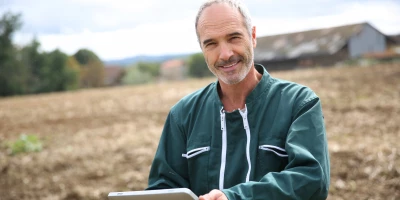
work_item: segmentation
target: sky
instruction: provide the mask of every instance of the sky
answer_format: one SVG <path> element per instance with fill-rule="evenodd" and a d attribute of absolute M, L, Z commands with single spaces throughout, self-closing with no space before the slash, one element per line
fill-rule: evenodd
<path fill-rule="evenodd" d="M 57 48 L 66 53 L 71 55 L 82 48 L 87 48 L 93 51 L 103 60 L 112 60 L 141 55 L 162 55 L 200 52 L 201 50 L 197 41 L 194 25 L 197 10 L 203 1 L 199 0 L 63 0 L 0 0 L 0 15 L 8 11 L 22 14 L 23 27 L 14 35 L 14 43 L 21 46 L 30 42 L 35 36 L 41 44 L 41 51 L 51 51 Z M 284 0 L 243 0 L 250 12 L 258 37 L 270 35 L 364 22 L 368 22 L 384 34 L 400 34 L 400 0 Z"/>

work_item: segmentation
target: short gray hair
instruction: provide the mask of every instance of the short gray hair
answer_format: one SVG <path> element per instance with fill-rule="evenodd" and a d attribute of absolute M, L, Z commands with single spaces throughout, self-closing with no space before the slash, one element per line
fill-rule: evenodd
<path fill-rule="evenodd" d="M 225 3 L 229 5 L 233 8 L 236 8 L 240 12 L 243 17 L 244 21 L 244 26 L 245 26 L 247 30 L 249 35 L 251 35 L 252 31 L 252 22 L 251 17 L 247 8 L 240 0 L 208 0 L 201 6 L 197 14 L 195 23 L 195 27 L 198 40 L 199 40 L 199 34 L 197 30 L 198 22 L 199 19 L 203 11 L 208 7 L 214 4 L 221 3 Z"/>

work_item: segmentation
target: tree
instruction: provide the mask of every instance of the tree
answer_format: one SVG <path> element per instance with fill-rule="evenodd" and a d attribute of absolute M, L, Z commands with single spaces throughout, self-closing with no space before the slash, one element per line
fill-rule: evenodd
<path fill-rule="evenodd" d="M 140 70 L 137 66 L 133 66 L 129 68 L 128 68 L 125 75 L 122 80 L 122 83 L 125 84 L 129 85 L 142 84 L 153 82 L 154 78 L 149 72 L 144 72 Z"/>
<path fill-rule="evenodd" d="M 55 50 L 49 53 L 43 53 L 39 51 L 40 43 L 35 39 L 28 45 L 19 50 L 15 48 L 12 42 L 12 36 L 21 26 L 20 15 L 6 13 L 0 20 L 0 96 L 5 96 L 18 94 L 47 92 L 58 91 L 62 91 L 78 87 L 79 75 L 76 69 L 70 68 L 67 62 L 68 56 L 64 53 L 58 50 Z"/>
<path fill-rule="evenodd" d="M 189 76 L 194 77 L 200 78 L 203 77 L 211 76 L 213 75 L 208 68 L 208 67 L 205 61 L 204 57 L 202 53 L 198 53 L 191 55 L 189 58 L 188 66 L 189 68 Z"/>
<path fill-rule="evenodd" d="M 81 86 L 86 87 L 98 87 L 103 86 L 104 80 L 104 66 L 102 62 L 97 55 L 93 52 L 87 49 L 80 49 L 76 54 L 75 52 L 74 57 L 81 67 Z"/>
<path fill-rule="evenodd" d="M 100 61 L 99 57 L 93 52 L 91 50 L 85 49 L 79 49 L 74 55 L 75 58 L 78 63 L 83 66 L 88 64 L 89 62 L 94 61 Z"/>
<path fill-rule="evenodd" d="M 104 70 L 103 63 L 100 61 L 92 60 L 94 61 L 90 61 L 86 66 L 85 64 L 85 77 L 84 75 L 85 82 L 87 87 L 99 87 L 103 86 L 104 82 Z"/>
<path fill-rule="evenodd" d="M 73 56 L 69 56 L 67 60 L 67 64 L 68 81 L 67 90 L 72 90 L 77 89 L 80 87 L 81 75 L 81 69 L 79 64 Z"/>
<path fill-rule="evenodd" d="M 36 93 L 40 91 L 42 86 L 42 81 L 44 77 L 45 79 L 43 72 L 43 67 L 47 64 L 46 61 L 47 57 L 43 54 L 39 52 L 40 43 L 35 39 L 30 43 L 30 44 L 22 48 L 20 52 L 21 56 L 21 61 L 28 74 L 27 75 L 26 79 L 28 87 L 26 92 L 29 93 Z"/>
<path fill-rule="evenodd" d="M 66 71 L 67 67 L 66 65 L 68 56 L 57 49 L 47 54 L 48 59 L 47 68 L 46 72 L 48 73 L 46 78 L 48 81 L 48 83 L 45 88 L 46 89 L 50 92 L 51 91 L 62 91 L 67 89 L 66 85 L 67 76 L 66 78 L 67 73 Z"/>
<path fill-rule="evenodd" d="M 160 74 L 160 65 L 159 63 L 143 62 L 139 62 L 138 64 L 137 62 L 137 67 L 140 71 L 144 73 L 148 73 L 152 76 L 154 77 L 158 77 Z"/>
<path fill-rule="evenodd" d="M 0 96 L 6 96 L 10 95 L 21 94 L 25 92 L 26 88 L 26 71 L 21 63 L 17 58 L 17 52 L 13 45 L 12 40 L 12 35 L 20 28 L 22 24 L 20 20 L 20 14 L 5 13 L 0 20 Z"/>
<path fill-rule="evenodd" d="M 22 62 L 28 73 L 27 80 L 28 85 L 27 89 L 27 93 L 40 93 L 58 91 L 62 91 L 79 88 L 79 66 L 75 60 L 75 65 L 77 65 L 78 69 L 74 68 L 68 66 L 70 65 L 67 55 L 59 50 L 55 50 L 49 53 L 44 52 L 44 53 L 39 52 L 40 44 L 35 38 L 30 44 L 22 48 L 21 52 L 22 58 Z"/>

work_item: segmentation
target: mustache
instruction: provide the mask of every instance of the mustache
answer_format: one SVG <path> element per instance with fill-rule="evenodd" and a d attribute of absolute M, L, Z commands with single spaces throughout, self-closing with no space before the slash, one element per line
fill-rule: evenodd
<path fill-rule="evenodd" d="M 243 57 L 238 55 L 234 55 L 232 56 L 227 60 L 220 60 L 215 63 L 215 67 L 224 66 L 231 65 L 238 62 L 243 60 Z"/>

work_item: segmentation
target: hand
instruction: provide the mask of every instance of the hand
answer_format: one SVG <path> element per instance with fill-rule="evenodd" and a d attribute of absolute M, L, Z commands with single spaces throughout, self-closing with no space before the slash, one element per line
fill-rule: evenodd
<path fill-rule="evenodd" d="M 222 191 L 214 189 L 215 190 L 213 190 L 207 194 L 203 195 L 202 194 L 199 198 L 199 200 L 228 200 L 224 193 Z"/>

